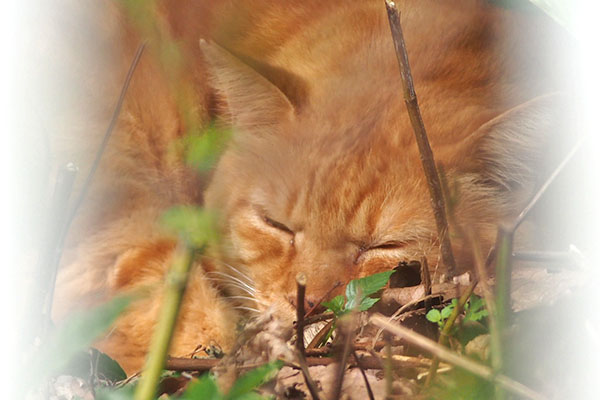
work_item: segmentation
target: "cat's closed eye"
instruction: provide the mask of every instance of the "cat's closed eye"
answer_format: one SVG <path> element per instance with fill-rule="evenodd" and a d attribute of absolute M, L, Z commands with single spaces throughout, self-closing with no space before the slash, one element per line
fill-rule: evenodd
<path fill-rule="evenodd" d="M 374 245 L 361 245 L 357 254 L 355 258 L 355 264 L 359 263 L 365 259 L 370 259 L 372 256 L 385 255 L 394 257 L 394 252 L 398 252 L 404 249 L 415 242 L 414 240 L 391 240 L 385 242 L 373 244 Z"/>
<path fill-rule="evenodd" d="M 404 248 L 410 244 L 411 244 L 411 241 L 402 241 L 396 240 L 398 241 L 390 241 L 379 244 L 374 245 L 367 248 L 366 251 L 377 250 L 396 250 Z"/>
<path fill-rule="evenodd" d="M 265 215 L 263 215 L 263 219 L 266 224 L 274 228 L 291 235 L 294 235 L 295 233 L 294 231 L 284 224 L 273 219 Z"/>

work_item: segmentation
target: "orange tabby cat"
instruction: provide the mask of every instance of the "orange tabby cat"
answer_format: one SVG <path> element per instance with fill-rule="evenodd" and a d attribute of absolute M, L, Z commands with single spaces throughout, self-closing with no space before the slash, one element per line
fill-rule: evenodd
<path fill-rule="evenodd" d="M 161 3 L 161 21 L 189 53 L 182 78 L 193 91 L 200 114 L 214 111 L 234 127 L 234 137 L 216 168 L 204 197 L 204 205 L 219 212 L 222 241 L 197 262 L 185 297 L 171 355 L 190 354 L 198 345 L 215 343 L 226 349 L 233 343 L 238 318 L 271 308 L 285 322 L 294 319 L 295 275 L 303 271 L 308 278 L 307 301 L 313 305 L 338 282 L 345 285 L 349 280 L 394 268 L 399 262 L 426 256 L 438 277 L 438 241 L 427 188 L 412 131 L 401 94 L 400 77 L 383 1 L 264 1 L 227 1 L 213 13 L 193 2 Z M 407 0 L 398 2 L 417 94 L 436 160 L 443 165 L 458 202 L 454 211 L 460 223 L 475 228 L 486 251 L 491 246 L 498 221 L 515 215 L 536 186 L 547 140 L 561 127 L 560 70 L 547 50 L 558 45 L 553 24 L 543 17 L 505 10 L 478 0 Z M 156 217 L 171 204 L 200 202 L 197 183 L 177 159 L 169 158 L 168 143 L 184 131 L 164 74 L 147 54 L 135 77 L 119 126 L 88 204 L 74 233 L 59 280 L 56 317 L 64 315 L 75 305 L 93 303 L 142 284 L 163 282 L 176 242 L 157 228 Z M 117 359 L 130 374 L 141 367 L 163 291 L 160 285 L 149 298 L 138 301 L 99 344 L 99 348 Z M 470 267 L 470 251 L 458 237 L 452 237 L 460 270 Z M 216 102 L 202 79 L 205 67 Z M 103 199 L 110 187 L 111 202 Z"/>

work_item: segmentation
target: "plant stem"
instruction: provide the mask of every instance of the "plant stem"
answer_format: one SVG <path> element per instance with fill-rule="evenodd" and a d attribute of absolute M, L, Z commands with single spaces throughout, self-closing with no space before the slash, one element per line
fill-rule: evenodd
<path fill-rule="evenodd" d="M 478 281 L 473 281 L 467 288 L 458 301 L 456 306 L 446 321 L 440 335 L 438 343 L 442 346 L 447 346 L 448 344 L 450 332 L 456 320 L 462 311 L 466 303 L 472 294 L 477 282 Z M 428 374 L 425 384 L 426 387 L 430 385 L 435 377 L 439 363 L 438 357 L 436 356 L 433 361 Z"/>
<path fill-rule="evenodd" d="M 514 235 L 514 231 L 500 225 L 498 230 L 496 248 L 496 311 L 497 323 L 499 332 L 503 332 L 508 325 L 511 318 L 511 294 L 512 252 Z"/>
<path fill-rule="evenodd" d="M 186 289 L 188 275 L 193 262 L 194 249 L 187 247 L 179 246 L 175 253 L 173 263 L 168 275 L 162 306 L 157 325 L 155 329 L 145 367 L 139 384 L 135 392 L 134 400 L 150 400 L 154 398 L 158 384 L 160 376 L 162 372 L 170 345 L 176 322 L 182 298 Z"/>

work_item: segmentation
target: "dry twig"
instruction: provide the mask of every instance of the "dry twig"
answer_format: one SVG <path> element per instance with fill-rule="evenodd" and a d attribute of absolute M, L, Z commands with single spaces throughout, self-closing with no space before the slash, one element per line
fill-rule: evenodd
<path fill-rule="evenodd" d="M 356 364 L 359 369 L 364 380 L 366 389 L 370 400 L 374 400 L 374 395 L 364 369 L 365 367 L 354 349 L 352 349 L 352 354 L 356 362 Z"/>
<path fill-rule="evenodd" d="M 522 384 L 504 375 L 495 374 L 491 368 L 476 362 L 468 358 L 456 354 L 449 350 L 445 347 L 407 328 L 389 323 L 386 317 L 378 314 L 371 317 L 370 322 L 377 326 L 384 328 L 387 331 L 404 339 L 443 360 L 503 387 L 507 390 L 515 394 L 529 399 L 540 400 L 545 399 L 545 397 Z"/>
<path fill-rule="evenodd" d="M 434 158 L 421 115 L 414 87 L 402 31 L 399 12 L 394 2 L 390 0 L 385 0 L 386 7 L 397 59 L 399 64 L 405 102 L 414 132 L 430 193 L 432 207 L 436 223 L 440 243 L 441 257 L 449 276 L 453 277 L 456 273 L 456 267 L 450 240 L 444 199 L 439 176 L 435 164 Z"/>
<path fill-rule="evenodd" d="M 310 375 L 306 361 L 304 343 L 304 300 L 307 280 L 305 274 L 300 273 L 296 276 L 297 290 L 297 311 L 296 332 L 297 336 L 296 341 L 296 345 L 298 357 L 298 361 L 306 383 L 310 393 L 314 400 L 318 400 L 320 399 L 317 388 L 315 383 Z"/>

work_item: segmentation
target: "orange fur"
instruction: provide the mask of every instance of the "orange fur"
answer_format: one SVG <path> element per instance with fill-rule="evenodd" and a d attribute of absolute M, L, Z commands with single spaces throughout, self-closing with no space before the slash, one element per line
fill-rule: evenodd
<path fill-rule="evenodd" d="M 235 1 L 220 5 L 215 13 L 187 2 L 178 5 L 161 2 L 162 20 L 190 54 L 182 77 L 191 88 L 201 120 L 214 110 L 236 128 L 233 140 L 216 167 L 205 197 L 205 206 L 220 213 L 222 242 L 211 249 L 193 272 L 171 353 L 179 356 L 214 341 L 226 349 L 233 343 L 239 305 L 261 311 L 272 306 L 283 321 L 293 319 L 294 276 L 300 271 L 308 275 L 307 300 L 315 302 L 335 284 L 390 269 L 402 261 L 426 256 L 437 273 L 438 243 L 425 180 L 401 94 L 400 80 L 383 1 L 306 1 L 301 2 Z M 561 129 L 559 83 L 563 72 L 548 61 L 544 48 L 558 43 L 549 36 L 555 29 L 545 18 L 506 11 L 474 0 L 452 1 L 410 0 L 398 2 L 416 87 L 424 119 L 437 160 L 444 165 L 451 187 L 458 188 L 455 214 L 461 223 L 476 228 L 482 247 L 490 248 L 498 221 L 513 216 L 535 188 L 546 142 Z M 107 153 L 95 197 L 107 192 L 106 177 L 118 177 L 110 186 L 115 200 L 105 205 L 93 196 L 78 225 L 86 234 L 72 240 L 74 250 L 61 273 L 59 288 L 60 314 L 66 314 L 70 303 L 105 299 L 124 288 L 162 281 L 175 243 L 156 228 L 155 218 L 171 204 L 200 202 L 199 183 L 166 149 L 183 131 L 168 81 L 147 55 L 135 77 L 112 149 Z M 140 367 L 160 300 L 161 284 L 151 298 L 138 302 L 99 345 L 132 372 Z M 452 238 L 461 270 L 470 268 L 470 251 L 459 238 Z M 211 20 L 211 31 L 193 24 Z M 202 78 L 204 70 L 217 101 Z M 207 39 L 196 48 L 199 37 Z"/>

